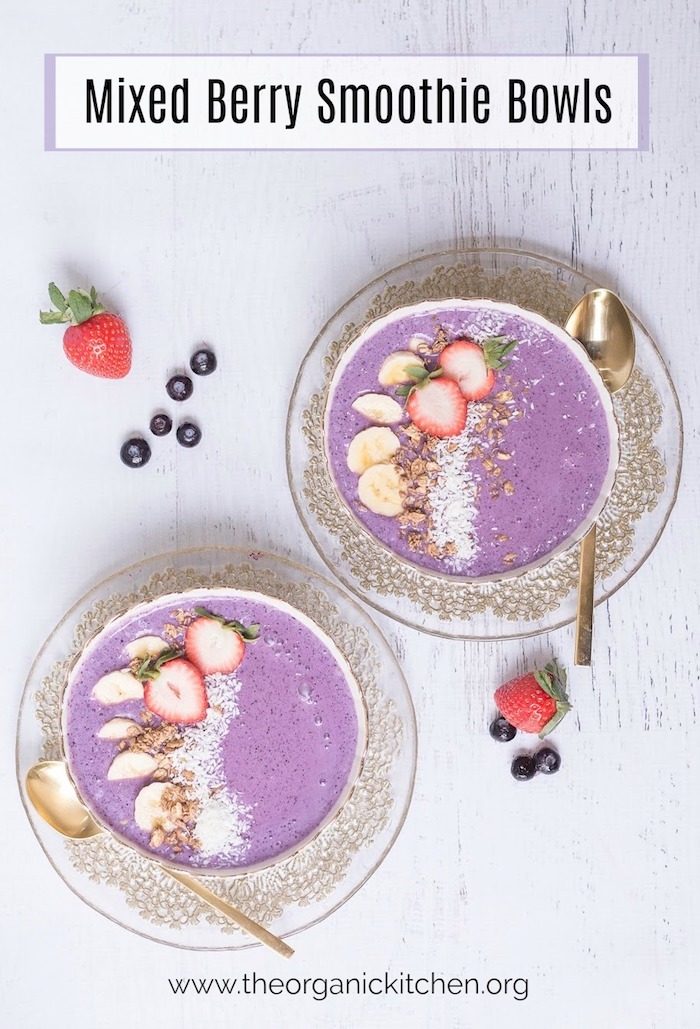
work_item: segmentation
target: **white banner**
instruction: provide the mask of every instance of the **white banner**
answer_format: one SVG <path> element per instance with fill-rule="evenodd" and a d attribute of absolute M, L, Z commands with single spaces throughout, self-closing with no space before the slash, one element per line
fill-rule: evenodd
<path fill-rule="evenodd" d="M 127 55 L 46 55 L 46 150 L 297 150 L 646 149 L 648 145 L 648 78 L 646 56 L 322 55 L 299 56 Z"/>

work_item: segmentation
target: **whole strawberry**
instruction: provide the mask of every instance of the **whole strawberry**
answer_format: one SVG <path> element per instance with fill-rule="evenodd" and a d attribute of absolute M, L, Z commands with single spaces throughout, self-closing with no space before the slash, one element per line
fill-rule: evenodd
<path fill-rule="evenodd" d="M 497 707 L 510 724 L 525 732 L 538 734 L 542 738 L 549 734 L 559 723 L 571 708 L 566 692 L 566 672 L 554 659 L 542 669 L 514 678 L 497 689 L 494 696 Z"/>
<path fill-rule="evenodd" d="M 49 283 L 49 296 L 57 311 L 40 312 L 40 320 L 42 324 L 70 323 L 64 334 L 63 344 L 64 352 L 73 365 L 90 374 L 101 377 L 118 379 L 127 375 L 131 367 L 132 344 L 126 325 L 117 315 L 107 312 L 99 302 L 95 288 L 91 287 L 89 292 L 82 289 L 71 290 L 66 298 L 54 283 Z"/>

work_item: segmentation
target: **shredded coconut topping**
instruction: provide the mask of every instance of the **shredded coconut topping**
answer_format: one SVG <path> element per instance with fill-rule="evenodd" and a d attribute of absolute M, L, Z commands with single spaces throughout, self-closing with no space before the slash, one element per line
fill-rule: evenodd
<path fill-rule="evenodd" d="M 488 339 L 492 339 L 503 334 L 508 315 L 498 312 L 479 312 L 480 316 L 477 320 L 473 318 L 467 319 L 461 332 L 469 339 L 482 344 Z"/>
<path fill-rule="evenodd" d="M 474 524 L 477 514 L 476 502 L 478 489 L 478 480 L 468 466 L 469 459 L 478 440 L 474 427 L 483 419 L 486 409 L 482 404 L 474 403 L 469 405 L 465 428 L 459 436 L 441 440 L 436 447 L 436 457 L 441 469 L 430 492 L 433 522 L 431 536 L 436 546 L 443 548 L 451 543 L 455 549 L 450 563 L 469 560 L 478 551 L 478 541 L 475 536 Z"/>
<path fill-rule="evenodd" d="M 184 786 L 197 802 L 198 810 L 195 822 L 194 834 L 200 845 L 192 860 L 219 855 L 223 857 L 236 857 L 244 850 L 252 813 L 251 808 L 243 804 L 228 785 L 223 764 L 222 746 L 232 720 L 239 715 L 237 700 L 241 685 L 234 673 L 226 675 L 217 673 L 204 678 L 210 707 L 203 722 L 185 728 L 182 733 L 182 744 L 171 756 L 172 773 L 171 778 L 174 783 Z"/>

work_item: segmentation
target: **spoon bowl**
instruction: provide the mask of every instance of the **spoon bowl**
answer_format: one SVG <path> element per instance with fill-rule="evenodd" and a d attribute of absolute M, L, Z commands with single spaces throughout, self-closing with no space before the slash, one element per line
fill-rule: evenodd
<path fill-rule="evenodd" d="M 68 776 L 65 765 L 59 761 L 46 761 L 35 765 L 27 772 L 26 783 L 27 793 L 32 804 L 41 817 L 54 829 L 66 837 L 74 839 L 87 839 L 102 833 L 103 829 L 95 820 L 80 800 Z"/>
<path fill-rule="evenodd" d="M 568 317 L 565 326 L 567 332 L 581 343 L 600 373 L 610 393 L 614 394 L 626 384 L 633 369 L 635 358 L 635 345 L 633 328 L 627 311 L 617 295 L 603 288 L 589 291 L 576 305 Z"/>

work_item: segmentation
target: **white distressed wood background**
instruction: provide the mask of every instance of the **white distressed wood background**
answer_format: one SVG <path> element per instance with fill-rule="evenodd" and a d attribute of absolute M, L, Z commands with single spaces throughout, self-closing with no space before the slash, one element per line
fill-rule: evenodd
<path fill-rule="evenodd" d="M 700 946 L 700 746 L 697 721 L 698 431 L 698 104 L 699 15 L 690 1 L 418 0 L 228 3 L 224 0 L 73 0 L 67 5 L 25 0 L 3 12 L 1 77 L 3 276 L 2 480 L 3 804 L 5 827 L 1 907 L 3 1025 L 31 1029 L 227 1026 L 421 1027 L 616 1029 L 695 1029 L 700 1023 L 696 981 Z M 36 650 L 65 609 L 93 582 L 134 559 L 177 546 L 230 543 L 268 547 L 324 570 L 295 515 L 284 470 L 284 414 L 298 365 L 319 327 L 339 303 L 380 271 L 444 245 L 513 244 L 567 260 L 619 291 L 656 336 L 676 380 L 686 416 L 686 469 L 679 503 L 652 560 L 597 616 L 592 683 L 578 677 L 575 714 L 558 734 L 564 765 L 556 779 L 514 784 L 506 755 L 486 734 L 493 688 L 513 670 L 551 653 L 570 659 L 570 630 L 531 642 L 483 644 L 444 643 L 380 621 L 408 673 L 419 721 L 420 759 L 414 802 L 403 834 L 379 873 L 340 912 L 298 939 L 293 966 L 260 952 L 226 956 L 179 953 L 136 938 L 83 906 L 60 882 L 35 844 L 19 803 L 13 771 L 14 721 L 23 681 Z M 650 52 L 651 150 L 646 153 L 43 154 L 43 52 L 562 52 Z M 529 978 L 528 1000 L 491 997 L 310 999 L 170 996 L 167 977 L 258 974 L 312 976 L 381 975 L 384 971 Z M 128 320 L 136 347 L 133 373 L 122 383 L 89 379 L 66 364 L 58 330 L 37 325 L 49 279 L 67 286 L 94 281 Z M 221 373 L 198 383 L 188 410 L 200 419 L 205 440 L 191 453 L 162 440 L 147 470 L 133 473 L 119 464 L 118 447 L 130 430 L 145 430 L 169 373 L 183 365 L 198 340 L 209 340 L 221 357 Z"/>

